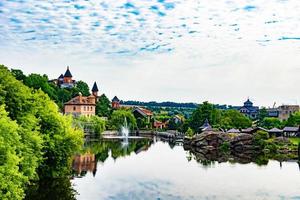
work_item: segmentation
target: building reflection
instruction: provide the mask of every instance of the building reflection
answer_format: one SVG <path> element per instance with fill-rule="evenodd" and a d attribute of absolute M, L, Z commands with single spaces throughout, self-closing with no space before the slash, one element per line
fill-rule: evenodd
<path fill-rule="evenodd" d="M 79 177 L 83 177 L 84 176 L 89 172 L 93 173 L 93 176 L 95 176 L 97 169 L 97 163 L 95 155 L 89 152 L 85 152 L 87 153 L 81 155 L 79 154 L 75 155 L 73 159 L 72 167 L 75 173 L 75 176 Z"/>

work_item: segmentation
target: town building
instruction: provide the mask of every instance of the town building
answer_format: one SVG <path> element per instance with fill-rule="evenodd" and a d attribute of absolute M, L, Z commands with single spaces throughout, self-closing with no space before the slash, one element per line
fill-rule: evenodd
<path fill-rule="evenodd" d="M 153 113 L 149 110 L 144 108 L 139 107 L 135 107 L 132 112 L 136 119 L 144 119 L 146 123 L 150 124 L 153 117 Z"/>
<path fill-rule="evenodd" d="M 283 105 L 278 107 L 278 118 L 283 121 L 283 120 L 287 120 L 290 116 L 296 112 L 299 112 L 300 110 L 300 109 L 299 105 Z"/>
<path fill-rule="evenodd" d="M 239 108 L 239 112 L 243 114 L 251 119 L 257 119 L 259 111 L 259 107 L 255 106 L 253 106 L 253 104 L 248 98 L 246 102 L 244 102 L 244 106 L 243 106 Z"/>
<path fill-rule="evenodd" d="M 277 108 L 269 108 L 267 109 L 268 117 L 272 117 L 277 118 L 279 117 L 279 109 Z"/>
<path fill-rule="evenodd" d="M 119 109 L 120 107 L 120 101 L 116 95 L 112 100 L 112 108 L 115 109 Z"/>
<path fill-rule="evenodd" d="M 156 129 L 165 129 L 167 126 L 167 122 L 163 122 L 156 120 L 155 120 L 153 124 L 153 127 Z"/>
<path fill-rule="evenodd" d="M 81 95 L 83 94 L 79 93 L 79 95 L 71 99 L 71 100 L 64 104 L 64 113 L 66 114 L 70 114 L 76 117 L 81 116 L 86 116 L 88 117 L 93 116 L 95 115 L 96 105 L 96 98 L 93 94 L 87 97 Z"/>

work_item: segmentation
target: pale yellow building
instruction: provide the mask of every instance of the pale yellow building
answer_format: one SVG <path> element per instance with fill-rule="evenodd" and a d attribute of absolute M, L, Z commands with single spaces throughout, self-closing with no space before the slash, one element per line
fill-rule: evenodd
<path fill-rule="evenodd" d="M 96 97 L 93 95 L 86 97 L 84 95 L 83 97 L 81 93 L 79 95 L 71 99 L 71 100 L 64 104 L 64 113 L 67 114 L 71 114 L 76 117 L 81 116 L 86 116 L 88 117 L 93 116 L 95 115 L 96 103 Z"/>

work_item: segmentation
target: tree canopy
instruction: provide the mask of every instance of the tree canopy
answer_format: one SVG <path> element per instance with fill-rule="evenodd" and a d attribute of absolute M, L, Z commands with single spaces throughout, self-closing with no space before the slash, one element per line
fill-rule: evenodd
<path fill-rule="evenodd" d="M 112 110 L 111 107 L 111 103 L 109 99 L 107 98 L 105 94 L 104 94 L 100 96 L 97 102 L 96 107 L 96 115 L 104 117 L 110 117 L 111 115 Z"/>
<path fill-rule="evenodd" d="M 70 161 L 72 155 L 81 148 L 83 141 L 83 134 L 81 130 L 77 130 L 72 127 L 72 118 L 64 116 L 59 113 L 57 105 L 42 91 L 42 86 L 39 88 L 34 87 L 34 83 L 45 84 L 45 77 L 33 74 L 27 81 L 27 84 L 32 84 L 32 88 L 25 86 L 21 81 L 17 80 L 11 72 L 4 66 L 0 64 L 0 147 L 0 178 L 5 181 L 0 187 L 0 199 L 22 199 L 24 196 L 24 189 L 28 181 L 37 179 L 39 177 L 57 177 L 69 172 Z"/>

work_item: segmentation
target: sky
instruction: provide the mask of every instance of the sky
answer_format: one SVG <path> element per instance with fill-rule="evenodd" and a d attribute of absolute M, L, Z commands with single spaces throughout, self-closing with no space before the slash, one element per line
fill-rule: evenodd
<path fill-rule="evenodd" d="M 98 84 L 99 90 L 110 98 L 116 95 L 123 100 L 192 102 L 199 103 L 207 100 L 213 103 L 240 105 L 249 97 L 255 105 L 264 106 L 287 104 L 300 104 L 300 0 L 117 0 L 51 0 L 2 0 L 0 4 L 0 63 L 12 68 L 18 68 L 27 73 L 47 74 L 51 78 L 57 78 L 69 65 L 74 79 L 86 81 L 91 86 L 95 80 Z"/>

